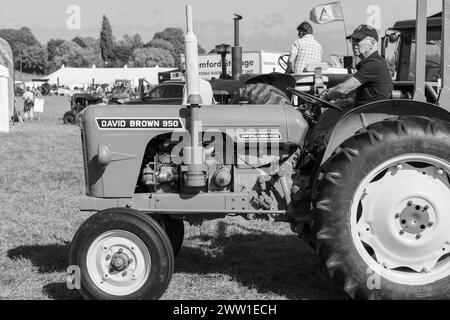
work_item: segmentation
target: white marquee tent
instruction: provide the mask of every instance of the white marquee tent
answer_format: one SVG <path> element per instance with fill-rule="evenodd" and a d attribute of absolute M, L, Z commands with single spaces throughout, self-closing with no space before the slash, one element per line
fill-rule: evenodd
<path fill-rule="evenodd" d="M 161 68 L 157 66 L 150 68 L 130 68 L 126 67 L 122 68 L 98 68 L 94 67 L 90 68 L 78 68 L 64 67 L 63 67 L 51 74 L 41 79 L 48 79 L 50 84 L 58 84 L 58 80 L 60 86 L 66 86 L 72 89 L 75 86 L 86 86 L 92 84 L 93 82 L 97 84 L 113 84 L 116 79 L 125 80 L 130 80 L 133 86 L 138 86 L 138 82 L 140 78 L 145 78 L 150 84 L 158 84 L 158 73 L 172 70 L 175 68 Z"/>

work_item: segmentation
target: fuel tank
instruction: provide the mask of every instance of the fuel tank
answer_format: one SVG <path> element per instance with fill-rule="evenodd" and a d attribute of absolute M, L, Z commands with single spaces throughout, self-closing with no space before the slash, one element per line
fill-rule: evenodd
<path fill-rule="evenodd" d="M 187 133 L 190 126 L 190 113 L 188 108 L 184 106 L 168 105 L 142 105 L 100 106 L 87 107 L 81 114 L 81 128 L 87 194 L 96 197 L 131 197 L 134 191 L 146 148 L 150 141 L 160 135 L 174 133 Z M 199 108 L 199 124 L 203 132 L 214 130 L 224 132 L 236 141 L 242 139 L 271 140 L 275 140 L 281 146 L 286 145 L 291 147 L 302 145 L 309 126 L 302 116 L 293 106 L 287 105 L 212 105 Z"/>

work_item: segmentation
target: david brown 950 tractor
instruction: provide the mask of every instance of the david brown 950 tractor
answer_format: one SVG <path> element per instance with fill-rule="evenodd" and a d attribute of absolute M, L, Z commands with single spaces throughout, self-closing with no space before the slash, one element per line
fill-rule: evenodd
<path fill-rule="evenodd" d="M 367 299 L 450 298 L 450 180 L 450 88 L 444 85 L 450 81 L 450 55 L 443 54 L 443 86 L 438 104 L 425 103 L 425 80 L 426 0 L 417 3 L 416 62 L 414 100 L 401 99 L 381 101 L 359 107 L 344 114 L 334 105 L 299 91 L 292 91 L 302 102 L 301 108 L 289 104 L 267 105 L 202 105 L 199 87 L 196 38 L 192 31 L 191 7 L 187 7 L 186 57 L 189 106 L 90 106 L 81 114 L 81 131 L 87 196 L 81 201 L 81 210 L 97 212 L 85 221 L 74 236 L 70 256 L 70 264 L 79 266 L 81 273 L 81 292 L 84 297 L 98 299 L 158 299 L 165 291 L 173 274 L 174 256 L 182 245 L 184 233 L 183 220 L 192 223 L 234 215 L 248 219 L 269 217 L 273 220 L 290 223 L 292 230 L 311 243 L 333 278 L 350 296 Z M 450 48 L 450 0 L 443 2 L 442 52 Z"/>

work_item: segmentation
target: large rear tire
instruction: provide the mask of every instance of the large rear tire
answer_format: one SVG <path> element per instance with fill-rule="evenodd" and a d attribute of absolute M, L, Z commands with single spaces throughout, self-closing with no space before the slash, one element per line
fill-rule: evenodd
<path fill-rule="evenodd" d="M 152 218 L 136 210 L 121 208 L 113 208 L 99 212 L 86 220 L 75 234 L 70 251 L 70 264 L 79 267 L 81 279 L 80 293 L 87 299 L 112 300 L 124 299 L 129 300 L 152 299 L 159 299 L 165 291 L 172 277 L 174 266 L 174 258 L 170 241 L 161 226 Z"/>
<path fill-rule="evenodd" d="M 450 215 L 448 211 L 450 204 L 450 123 L 426 118 L 406 117 L 398 120 L 385 121 L 371 125 L 343 143 L 329 160 L 322 166 L 315 186 L 316 196 L 313 203 L 315 210 L 312 226 L 316 250 L 328 269 L 331 276 L 352 297 L 368 299 L 437 299 L 450 298 Z"/>
<path fill-rule="evenodd" d="M 285 104 L 290 105 L 291 103 L 289 99 L 285 93 L 281 90 L 271 85 L 260 83 L 256 84 L 251 84 L 247 85 L 243 88 L 239 89 L 239 92 L 235 95 L 231 101 L 231 104 L 238 104 L 243 102 L 247 102 L 249 104 L 274 104 Z"/>

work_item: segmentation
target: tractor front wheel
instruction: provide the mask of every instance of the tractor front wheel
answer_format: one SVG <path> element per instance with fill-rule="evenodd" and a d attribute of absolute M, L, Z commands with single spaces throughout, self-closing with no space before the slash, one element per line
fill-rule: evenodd
<path fill-rule="evenodd" d="M 315 212 L 312 226 L 316 250 L 332 276 L 350 296 L 371 299 L 437 299 L 450 298 L 450 215 L 448 209 L 450 205 L 450 124 L 444 121 L 425 118 L 406 117 L 397 120 L 385 121 L 371 125 L 343 143 L 329 160 L 321 168 L 316 186 Z"/>
<path fill-rule="evenodd" d="M 164 231 L 156 220 L 136 210 L 121 208 L 114 208 L 99 212 L 86 220 L 76 233 L 71 246 L 70 259 L 71 265 L 78 266 L 80 271 L 81 281 L 80 293 L 87 299 L 111 300 L 120 299 L 138 300 L 143 299 L 159 299 L 165 291 L 171 279 L 174 266 L 174 258 L 170 241 Z"/>
<path fill-rule="evenodd" d="M 69 111 L 64 114 L 63 119 L 64 124 L 68 124 L 72 125 L 76 124 L 76 116 L 74 112 L 70 111 Z"/>

